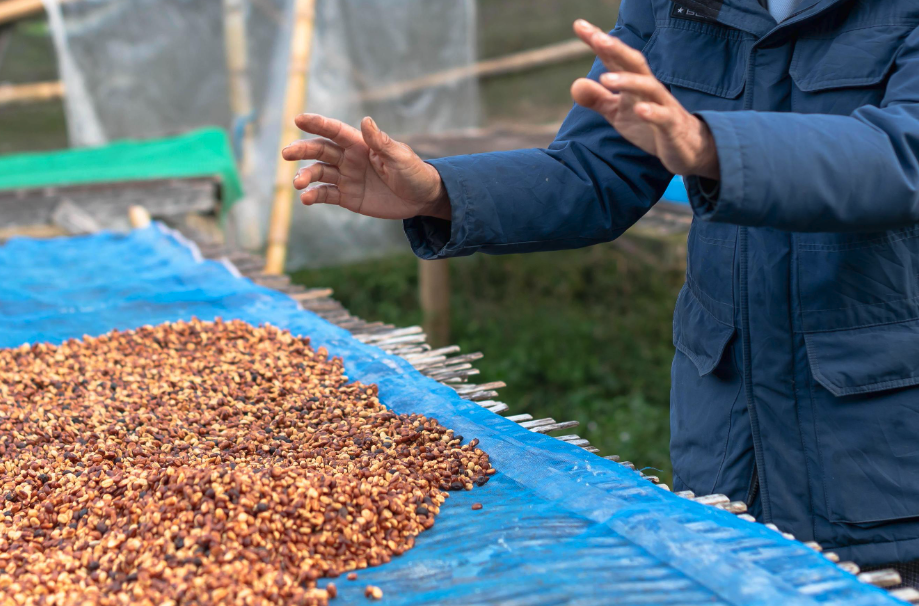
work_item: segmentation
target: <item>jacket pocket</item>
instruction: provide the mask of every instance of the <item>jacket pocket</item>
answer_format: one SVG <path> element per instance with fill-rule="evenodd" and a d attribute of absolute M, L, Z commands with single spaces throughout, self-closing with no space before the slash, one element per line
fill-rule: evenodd
<path fill-rule="evenodd" d="M 734 101 L 742 94 L 745 85 L 747 57 L 754 41 L 753 37 L 748 34 L 716 24 L 676 20 L 657 28 L 643 51 L 654 74 L 661 82 L 668 85 L 676 98 L 691 111 L 702 109 L 718 110 L 737 109 Z M 720 103 L 712 97 L 719 97 L 726 100 Z"/>
<path fill-rule="evenodd" d="M 907 322 L 858 329 L 804 334 L 808 359 L 815 380 L 836 397 L 869 393 L 912 386 L 919 384 L 919 319 Z"/>
<path fill-rule="evenodd" d="M 866 526 L 919 518 L 919 412 L 919 336 L 919 319 L 907 322 L 847 330 L 803 334 L 813 381 L 811 393 L 817 447 L 821 463 L 829 519 L 833 522 Z"/>
<path fill-rule="evenodd" d="M 691 360 L 702 377 L 713 372 L 720 362 L 725 350 L 735 331 L 733 324 L 719 321 L 693 293 L 689 284 L 685 284 L 680 292 L 675 309 L 673 325 L 673 345 Z"/>
<path fill-rule="evenodd" d="M 837 331 L 919 320 L 919 225 L 883 232 L 846 234 L 836 233 L 794 234 L 796 264 L 799 325 L 803 332 Z"/>
<path fill-rule="evenodd" d="M 900 23 L 869 26 L 817 36 L 799 38 L 796 43 L 789 71 L 796 88 L 792 98 L 793 112 L 824 112 L 830 106 L 833 114 L 847 114 L 864 105 L 879 105 L 883 98 L 886 80 L 896 60 L 897 54 L 905 39 L 917 25 Z"/>
<path fill-rule="evenodd" d="M 688 236 L 687 263 L 687 285 L 699 303 L 720 323 L 734 326 L 734 267 L 736 243 L 738 227 L 730 224 L 702 221 L 694 219 Z"/>

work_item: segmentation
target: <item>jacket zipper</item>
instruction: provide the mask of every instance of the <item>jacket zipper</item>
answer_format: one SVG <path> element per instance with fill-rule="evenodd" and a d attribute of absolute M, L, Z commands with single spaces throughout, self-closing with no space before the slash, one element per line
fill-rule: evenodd
<path fill-rule="evenodd" d="M 749 508 L 762 491 L 761 502 L 764 522 L 772 522 L 771 507 L 766 489 L 762 485 L 759 469 L 765 467 L 762 449 L 762 442 L 759 430 L 758 417 L 753 396 L 752 381 L 751 346 L 749 332 L 749 313 L 747 283 L 747 227 L 740 226 L 738 236 L 740 251 L 740 299 L 743 363 L 743 374 L 744 386 L 751 423 L 751 431 L 753 435 L 754 461 L 751 483 L 746 502 Z M 756 48 L 756 43 L 750 51 L 748 64 L 744 110 L 753 110 L 753 89 L 754 59 Z M 777 30 L 805 20 L 801 16 L 817 5 L 819 1 L 798 10 L 759 39 L 763 40 Z M 837 0 L 810 17 L 821 14 L 842 0 Z"/>
<path fill-rule="evenodd" d="M 757 496 L 759 491 L 758 468 L 755 462 L 754 463 L 753 472 L 751 478 L 751 482 L 745 502 L 748 508 L 752 508 L 754 502 Z"/>
<path fill-rule="evenodd" d="M 762 491 L 763 521 L 772 522 L 771 509 L 766 488 L 762 486 L 764 474 L 758 470 L 765 469 L 762 442 L 759 429 L 758 416 L 753 395 L 750 329 L 747 270 L 748 250 L 748 232 L 746 227 L 741 226 L 738 233 L 740 260 L 740 274 L 739 278 L 741 322 L 741 335 L 744 389 L 750 418 L 754 452 L 754 466 L 748 505 Z M 744 104 L 744 110 L 753 110 L 753 92 L 755 55 L 756 49 L 755 44 L 748 58 L 746 89 Z"/>

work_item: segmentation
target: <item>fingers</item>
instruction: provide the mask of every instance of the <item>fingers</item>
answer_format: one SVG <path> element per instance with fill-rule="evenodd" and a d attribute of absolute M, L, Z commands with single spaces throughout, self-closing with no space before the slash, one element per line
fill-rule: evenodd
<path fill-rule="evenodd" d="M 379 128 L 371 117 L 365 117 L 361 123 L 361 132 L 364 143 L 370 148 L 371 153 L 382 157 L 384 160 L 409 162 L 417 157 L 409 147 L 394 140 Z"/>
<path fill-rule="evenodd" d="M 651 75 L 650 69 L 642 53 L 632 48 L 617 38 L 610 35 L 584 20 L 577 20 L 573 29 L 580 39 L 590 46 L 607 69 L 613 72 L 623 71 L 646 75 Z"/>
<path fill-rule="evenodd" d="M 351 146 L 362 141 L 360 131 L 337 120 L 327 118 L 318 114 L 305 113 L 295 117 L 295 123 L 302 131 L 332 140 L 341 147 L 346 149 Z"/>
<path fill-rule="evenodd" d="M 342 163 L 344 156 L 344 150 L 337 145 L 327 140 L 321 139 L 307 139 L 293 142 L 282 150 L 282 157 L 287 161 L 315 160 L 336 166 Z"/>
<path fill-rule="evenodd" d="M 304 189 L 312 183 L 324 183 L 338 185 L 341 179 L 341 175 L 340 170 L 336 167 L 328 164 L 320 163 L 316 163 L 307 167 L 300 169 L 295 177 L 293 182 L 296 189 Z"/>
<path fill-rule="evenodd" d="M 597 82 L 586 78 L 580 78 L 571 86 L 571 92 L 573 100 L 579 105 L 588 109 L 598 112 L 609 120 L 612 120 L 619 108 L 620 102 L 620 97 Z"/>
<path fill-rule="evenodd" d="M 645 102 L 640 102 L 635 105 L 634 110 L 635 114 L 643 120 L 666 131 L 670 129 L 679 122 L 680 113 L 676 108 L 668 107 L 653 103 Z"/>
<path fill-rule="evenodd" d="M 673 98 L 661 82 L 651 75 L 641 75 L 624 72 L 609 72 L 600 75 L 600 83 L 611 91 L 618 93 L 630 93 L 639 97 L 643 100 L 650 101 L 664 105 L 669 104 Z"/>
<path fill-rule="evenodd" d="M 300 200 L 304 205 L 309 206 L 316 204 L 321 204 L 340 205 L 341 199 L 341 194 L 337 186 L 331 185 L 320 185 L 304 191 L 300 195 Z"/>

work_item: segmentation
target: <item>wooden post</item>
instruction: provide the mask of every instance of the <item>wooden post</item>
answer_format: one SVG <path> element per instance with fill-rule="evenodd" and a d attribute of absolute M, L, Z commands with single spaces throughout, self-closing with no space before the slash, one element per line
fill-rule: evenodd
<path fill-rule="evenodd" d="M 419 260 L 419 295 L 423 318 L 423 327 L 430 343 L 434 347 L 441 347 L 449 343 L 450 337 L 450 284 L 449 263 L 447 259 L 433 261 Z"/>
<path fill-rule="evenodd" d="M 129 221 L 133 229 L 140 229 L 148 227 L 151 222 L 151 216 L 144 206 L 134 205 L 129 207 L 128 211 Z"/>
<path fill-rule="evenodd" d="M 295 20 L 292 33 L 290 63 L 282 121 L 281 149 L 297 137 L 299 133 L 293 118 L 305 108 L 314 21 L 315 0 L 295 0 Z M 271 216 L 269 228 L 265 270 L 265 274 L 279 274 L 283 272 L 286 256 L 292 205 L 292 181 L 297 169 L 297 163 L 284 161 L 279 152 Z"/>

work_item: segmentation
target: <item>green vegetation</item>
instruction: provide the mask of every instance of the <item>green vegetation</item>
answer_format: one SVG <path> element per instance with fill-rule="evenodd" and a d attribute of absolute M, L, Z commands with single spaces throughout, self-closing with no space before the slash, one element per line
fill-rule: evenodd
<path fill-rule="evenodd" d="M 499 257 L 481 255 L 452 261 L 452 340 L 466 351 L 482 351 L 486 357 L 475 364 L 482 372 L 477 381 L 503 380 L 509 385 L 500 391 L 500 400 L 508 402 L 513 412 L 580 421 L 581 425 L 574 431 L 601 449 L 602 454 L 617 454 L 640 465 L 663 470 L 662 479 L 670 483 L 669 442 L 669 402 L 672 306 L 683 278 L 681 270 L 662 270 L 635 261 L 611 244 L 583 250 Z M 416 260 L 409 255 L 341 267 L 295 272 L 295 282 L 333 287 L 337 298 L 359 317 L 407 326 L 419 323 Z"/>

